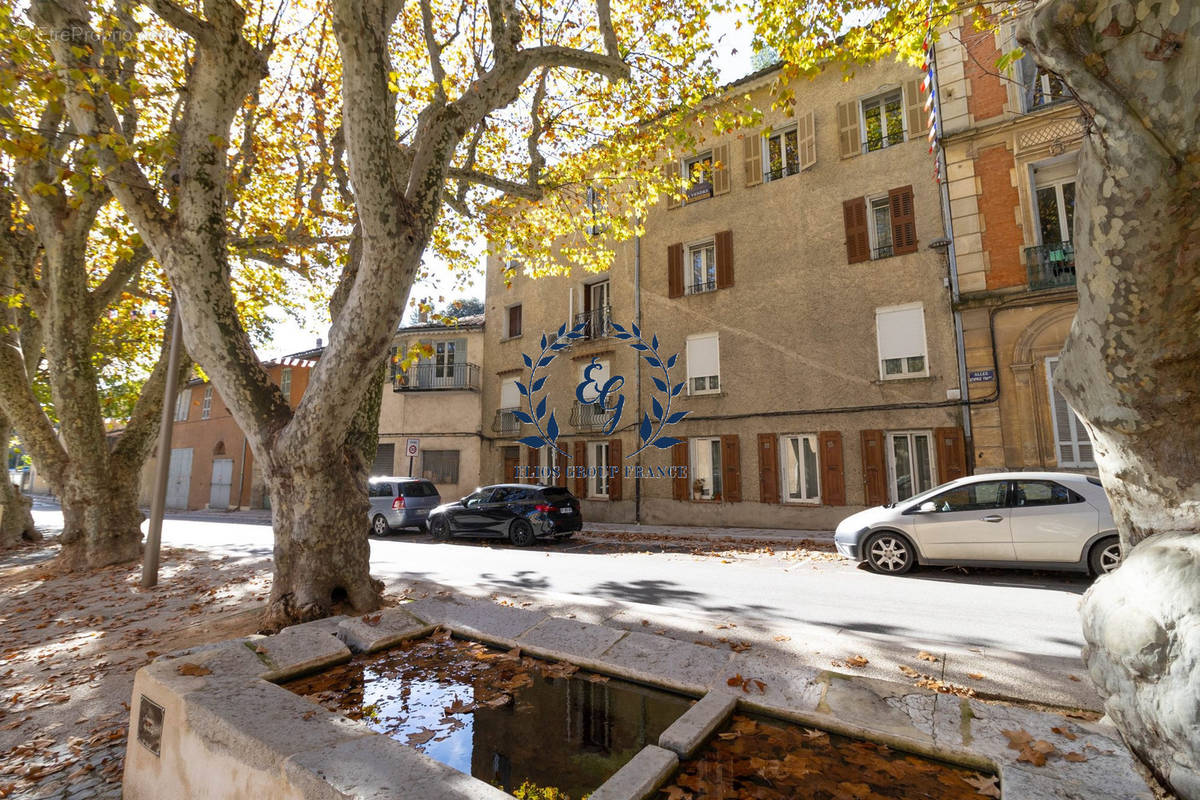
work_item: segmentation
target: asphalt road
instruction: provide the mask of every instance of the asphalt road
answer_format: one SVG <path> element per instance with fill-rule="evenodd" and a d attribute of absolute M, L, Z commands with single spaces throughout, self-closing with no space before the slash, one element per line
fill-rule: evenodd
<path fill-rule="evenodd" d="M 778 664 L 800 663 L 828 669 L 833 661 L 861 655 L 869 661 L 861 668 L 833 666 L 837 670 L 908 682 L 903 666 L 941 682 L 972 688 L 980 694 L 1069 707 L 1097 709 L 1101 706 L 1078 656 L 1083 645 L 1077 606 L 1090 581 L 1079 575 L 1010 571 L 921 569 L 902 577 L 878 575 L 829 555 L 776 547 L 769 551 L 693 552 L 695 546 L 670 548 L 580 539 L 526 549 L 462 540 L 440 543 L 412 532 L 372 539 L 372 572 L 397 590 L 430 582 L 480 596 L 553 609 L 557 613 L 723 646 L 749 644 L 753 653 Z M 164 544 L 236 556 L 259 557 L 271 554 L 271 530 L 265 525 L 230 521 L 237 517 L 200 513 L 171 516 L 164 525 Z M 41 502 L 35 510 L 39 524 L 62 526 L 56 510 Z M 917 657 L 922 650 L 937 660 Z"/>

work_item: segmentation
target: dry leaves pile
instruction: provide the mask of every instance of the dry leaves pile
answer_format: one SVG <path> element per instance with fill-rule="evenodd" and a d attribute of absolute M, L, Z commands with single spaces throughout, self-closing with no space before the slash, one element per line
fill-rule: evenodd
<path fill-rule="evenodd" d="M 659 792 L 659 800 L 882 800 L 894 798 L 938 798 L 942 800 L 976 800 L 980 797 L 999 797 L 995 778 L 890 750 L 884 745 L 848 739 L 814 729 L 735 715 L 727 729 L 719 733 L 697 757 L 683 763 L 673 782 Z"/>
<path fill-rule="evenodd" d="M 1016 730 L 1002 730 L 1001 733 L 1009 740 L 1008 748 L 1019 751 L 1018 761 L 1027 763 L 1040 767 L 1045 765 L 1049 759 L 1061 758 L 1069 762 L 1086 762 L 1089 758 L 1084 751 L 1091 749 L 1097 753 L 1112 754 L 1105 751 L 1101 751 L 1093 745 L 1088 744 L 1077 750 L 1060 750 L 1059 747 L 1068 747 L 1064 742 L 1057 745 L 1045 739 L 1037 739 L 1030 733 L 1022 729 Z M 1052 727 L 1051 733 L 1067 742 L 1075 742 L 1079 736 L 1066 727 Z"/>

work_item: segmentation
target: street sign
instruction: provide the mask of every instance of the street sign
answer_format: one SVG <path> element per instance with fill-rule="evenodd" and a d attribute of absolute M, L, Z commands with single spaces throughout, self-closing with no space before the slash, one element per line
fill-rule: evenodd
<path fill-rule="evenodd" d="M 405 453 L 408 458 L 415 458 L 419 451 L 419 438 L 409 438 L 407 440 Z"/>
<path fill-rule="evenodd" d="M 977 370 L 969 372 L 968 377 L 968 382 L 972 383 L 989 382 L 995 380 L 995 374 L 994 370 L 989 369 L 985 370 Z"/>

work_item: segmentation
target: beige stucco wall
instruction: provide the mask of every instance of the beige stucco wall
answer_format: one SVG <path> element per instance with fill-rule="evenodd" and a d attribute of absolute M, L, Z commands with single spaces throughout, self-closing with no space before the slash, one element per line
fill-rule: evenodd
<path fill-rule="evenodd" d="M 797 111 L 816 113 L 817 164 L 799 174 L 747 187 L 741 159 L 743 130 L 718 136 L 702 130 L 704 147 L 730 144 L 731 192 L 671 210 L 662 202 L 650 212 L 641 246 L 642 328 L 647 338 L 657 334 L 662 355 L 681 354 L 671 380 L 684 381 L 686 336 L 718 331 L 722 391 L 717 395 L 680 396 L 672 410 L 688 410 L 691 416 L 669 432 L 675 436 L 739 435 L 742 503 L 675 502 L 670 479 L 642 480 L 643 521 L 826 529 L 864 502 L 859 432 L 864 429 L 923 430 L 960 424 L 957 406 L 853 412 L 828 410 L 867 406 L 945 402 L 958 381 L 945 259 L 925 246 L 943 233 L 932 159 L 922 133 L 899 145 L 845 159 L 839 158 L 836 105 L 900 85 L 920 74 L 905 65 L 887 63 L 860 69 L 849 83 L 835 70 L 797 88 Z M 627 326 L 634 318 L 634 244 L 619 245 L 614 266 L 604 276 L 581 273 L 535 279 L 518 272 L 506 289 L 500 261 L 489 261 L 486 288 L 487 326 L 483 396 L 484 421 L 493 440 L 484 450 L 483 481 L 501 480 L 501 449 L 514 441 L 490 429 L 503 379 L 523 376 L 522 352 L 536 357 L 541 331 L 558 329 L 570 312 L 582 312 L 581 292 L 586 282 L 609 278 L 613 319 Z M 842 432 L 847 507 L 760 503 L 757 435 L 814 433 Z M 847 264 L 842 201 L 861 196 L 876 196 L 906 185 L 913 186 L 919 252 L 856 264 Z M 636 355 L 623 341 L 606 339 L 577 345 L 559 355 L 548 370 L 547 390 L 567 442 L 613 438 L 577 432 L 566 424 L 581 364 L 594 354 L 610 358 L 613 373 L 626 377 L 626 407 L 620 434 L 626 456 L 636 449 L 637 401 L 633 391 Z M 875 322 L 876 308 L 918 302 L 924 306 L 929 377 L 880 380 Z M 732 231 L 734 286 L 679 298 L 668 298 L 667 247 L 697 240 Z M 622 502 L 587 501 L 585 519 L 625 521 L 633 517 L 634 480 L 624 481 Z M 507 307 L 522 303 L 523 336 L 503 340 Z M 669 466 L 670 451 L 647 450 L 642 463 Z M 645 367 L 640 404 L 648 411 L 655 389 Z M 749 88 L 765 107 L 767 80 Z M 781 126 L 787 118 L 769 111 L 765 122 Z M 521 448 L 521 464 L 530 463 L 528 450 Z"/>

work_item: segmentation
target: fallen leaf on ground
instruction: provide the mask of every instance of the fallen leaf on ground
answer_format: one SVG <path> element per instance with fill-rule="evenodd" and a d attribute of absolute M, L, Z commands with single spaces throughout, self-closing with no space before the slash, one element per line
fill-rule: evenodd
<path fill-rule="evenodd" d="M 1009 741 L 1008 747 L 1011 749 L 1020 750 L 1027 744 L 1033 740 L 1032 735 L 1023 730 L 1002 730 L 1001 732 Z"/>
<path fill-rule="evenodd" d="M 177 672 L 182 675 L 193 676 L 203 676 L 212 674 L 212 670 L 206 667 L 192 663 L 182 663 L 177 668 Z"/>
<path fill-rule="evenodd" d="M 997 776 L 985 775 L 980 774 L 975 776 L 964 778 L 966 783 L 976 790 L 979 795 L 990 798 L 1001 798 L 1001 793 L 997 784 L 998 780 Z"/>
<path fill-rule="evenodd" d="M 1052 727 L 1051 731 L 1068 739 L 1069 740 L 1073 741 L 1077 739 L 1077 735 L 1064 728 L 1058 727 Z"/>
<path fill-rule="evenodd" d="M 1064 756 L 1065 760 L 1071 762 L 1084 762 L 1088 760 L 1084 754 L 1080 752 L 1067 752 Z"/>
<path fill-rule="evenodd" d="M 906 665 L 899 665 L 899 669 L 902 673 L 908 677 L 912 678 L 916 678 L 920 676 L 919 672 L 911 667 Z"/>
<path fill-rule="evenodd" d="M 984 675 L 980 673 L 968 673 L 967 677 L 972 680 L 978 681 L 984 679 Z"/>
<path fill-rule="evenodd" d="M 940 661 L 939 657 L 925 651 L 920 651 L 917 656 L 917 659 L 933 663 Z"/>

